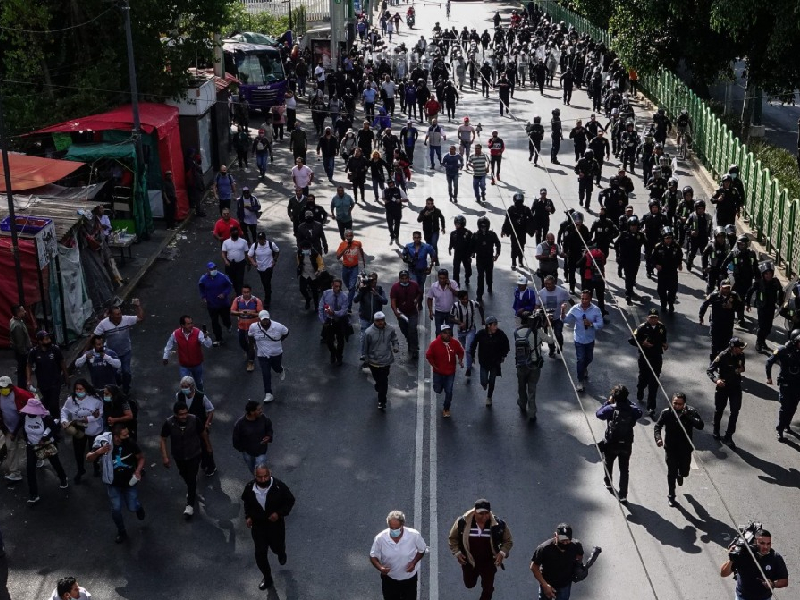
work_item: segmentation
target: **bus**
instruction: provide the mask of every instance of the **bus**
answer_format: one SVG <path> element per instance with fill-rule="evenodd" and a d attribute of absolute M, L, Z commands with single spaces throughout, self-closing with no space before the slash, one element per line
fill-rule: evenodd
<path fill-rule="evenodd" d="M 251 109 L 266 111 L 275 105 L 280 105 L 284 103 L 285 93 L 288 87 L 279 50 L 274 46 L 255 44 L 226 39 L 222 45 L 225 67 L 225 71 L 235 77 L 240 81 L 239 89 L 246 99 Z"/>

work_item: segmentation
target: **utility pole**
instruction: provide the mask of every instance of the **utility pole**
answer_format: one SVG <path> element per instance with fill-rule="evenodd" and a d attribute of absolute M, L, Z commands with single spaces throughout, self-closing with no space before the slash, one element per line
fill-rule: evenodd
<path fill-rule="evenodd" d="M 23 305 L 25 304 L 22 272 L 19 254 L 19 242 L 16 225 L 15 209 L 14 205 L 10 169 L 10 163 L 8 155 L 8 147 L 5 129 L 2 101 L 2 86 L 0 86 L 0 150 L 2 154 L 2 163 L 3 167 L 9 215 L 12 252 L 18 289 L 18 302 Z"/>

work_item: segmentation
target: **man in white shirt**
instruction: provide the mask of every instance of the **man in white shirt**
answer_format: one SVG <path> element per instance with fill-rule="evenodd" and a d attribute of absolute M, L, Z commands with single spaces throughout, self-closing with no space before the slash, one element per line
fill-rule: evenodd
<path fill-rule="evenodd" d="M 395 110 L 395 99 L 396 85 L 391 79 L 389 74 L 386 74 L 382 83 L 381 88 L 384 93 L 384 107 L 393 119 Z"/>
<path fill-rule="evenodd" d="M 130 329 L 135 325 L 144 320 L 145 315 L 138 299 L 133 299 L 131 303 L 136 311 L 136 316 L 123 315 L 121 307 L 117 306 L 111 308 L 108 316 L 95 326 L 94 334 L 104 336 L 106 346 L 116 353 L 121 362 L 122 388 L 125 394 L 129 393 L 132 376 L 131 371 L 131 356 L 132 352 L 130 336 Z"/>
<path fill-rule="evenodd" d="M 280 252 L 278 246 L 272 241 L 267 239 L 265 232 L 258 232 L 256 241 L 250 248 L 247 254 L 250 264 L 256 268 L 260 278 L 264 291 L 263 306 L 268 309 L 270 307 L 272 287 L 271 286 L 273 269 L 278 260 Z"/>
<path fill-rule="evenodd" d="M 297 157 L 295 166 L 291 170 L 292 179 L 296 188 L 298 188 L 302 191 L 304 195 L 308 195 L 310 185 L 314 179 L 314 174 L 311 168 L 304 164 L 302 157 Z"/>
<path fill-rule="evenodd" d="M 52 600 L 91 600 L 92 596 L 85 588 L 79 586 L 77 580 L 73 577 L 64 577 L 59 579 L 57 586 L 52 595 Z"/>
<path fill-rule="evenodd" d="M 427 294 L 427 304 L 430 320 L 435 320 L 435 331 L 439 331 L 442 324 L 449 323 L 450 312 L 456 300 L 459 289 L 458 284 L 449 278 L 449 272 L 445 269 L 439 269 L 437 275 L 438 279 L 436 283 L 431 286 Z"/>
<path fill-rule="evenodd" d="M 241 289 L 244 282 L 245 270 L 247 263 L 248 244 L 246 239 L 240 237 L 239 229 L 231 227 L 230 237 L 222 243 L 221 252 L 225 266 L 225 270 L 232 284 L 237 295 L 241 295 Z"/>
<path fill-rule="evenodd" d="M 417 594 L 418 565 L 427 551 L 426 543 L 418 531 L 405 526 L 405 515 L 400 511 L 391 511 L 386 520 L 388 527 L 375 536 L 370 553 L 370 561 L 381 574 L 383 600 L 416 600 Z"/>
<path fill-rule="evenodd" d="M 258 315 L 259 321 L 250 325 L 248 332 L 250 343 L 255 345 L 257 359 L 261 369 L 265 394 L 264 403 L 272 402 L 274 398 L 272 391 L 272 371 L 278 373 L 282 382 L 286 376 L 286 368 L 282 366 L 282 341 L 290 334 L 287 327 L 270 319 L 270 313 L 266 310 L 261 310 Z"/>

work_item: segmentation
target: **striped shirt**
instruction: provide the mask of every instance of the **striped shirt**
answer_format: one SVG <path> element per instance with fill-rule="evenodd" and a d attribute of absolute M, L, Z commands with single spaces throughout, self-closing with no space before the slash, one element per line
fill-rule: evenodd
<path fill-rule="evenodd" d="M 475 154 L 469 157 L 468 163 L 472 171 L 474 177 L 485 177 L 489 168 L 489 158 L 483 154 L 479 155 Z"/>
<path fill-rule="evenodd" d="M 477 312 L 482 321 L 482 314 L 480 306 L 478 302 L 474 300 L 469 300 L 466 306 L 459 301 L 454 303 L 450 313 L 452 318 L 458 323 L 463 322 L 465 327 L 458 326 L 459 331 L 463 332 L 467 332 L 476 330 L 476 325 L 475 316 Z"/>

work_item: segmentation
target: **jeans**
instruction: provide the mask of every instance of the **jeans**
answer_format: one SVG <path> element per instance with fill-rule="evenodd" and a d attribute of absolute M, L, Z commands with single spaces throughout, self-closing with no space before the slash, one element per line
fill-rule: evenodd
<path fill-rule="evenodd" d="M 459 176 L 457 172 L 455 175 L 446 174 L 446 177 L 448 185 L 448 194 L 450 199 L 457 199 L 458 193 L 458 180 Z"/>
<path fill-rule="evenodd" d="M 465 350 L 466 369 L 471 369 L 473 362 L 473 358 L 469 352 L 469 349 L 475 337 L 477 332 L 475 328 L 465 331 L 458 329 L 457 332 L 457 337 L 459 342 Z"/>
<path fill-rule="evenodd" d="M 445 375 L 434 372 L 433 375 L 433 389 L 436 394 L 438 394 L 444 391 L 445 397 L 443 405 L 443 410 L 449 410 L 451 405 L 453 393 L 453 389 L 455 377 L 455 374 L 449 375 Z"/>
<path fill-rule="evenodd" d="M 203 363 L 194 367 L 179 366 L 179 373 L 180 377 L 189 376 L 193 377 L 195 381 L 196 387 L 198 390 L 203 391 L 203 371 L 204 373 Z"/>
<path fill-rule="evenodd" d="M 212 324 L 212 329 L 214 340 L 218 342 L 222 341 L 222 328 L 220 325 L 220 319 L 223 325 L 229 330 L 231 326 L 230 311 L 229 306 L 219 307 L 214 307 L 208 306 L 207 308 Z"/>
<path fill-rule="evenodd" d="M 437 262 L 435 264 L 439 265 L 438 260 L 438 243 L 440 236 L 440 231 L 431 231 L 429 235 L 425 236 L 425 241 L 434 248 L 435 253 L 437 258 Z"/>
<path fill-rule="evenodd" d="M 256 164 L 258 169 L 261 174 L 265 174 L 267 169 L 267 160 L 268 154 L 264 152 L 259 153 L 258 151 L 256 154 Z"/>
<path fill-rule="evenodd" d="M 481 176 L 473 176 L 473 189 L 475 196 L 476 201 L 479 201 L 481 197 L 485 198 L 486 182 L 486 176 L 485 175 Z"/>
<path fill-rule="evenodd" d="M 137 512 L 141 507 L 138 498 L 138 485 L 130 487 L 122 487 L 106 484 L 107 491 L 111 506 L 111 513 L 112 519 L 120 533 L 125 532 L 125 527 L 123 519 L 122 510 L 123 501 L 129 512 Z"/>
<path fill-rule="evenodd" d="M 129 352 L 118 356 L 121 362 L 120 373 L 121 371 L 121 386 L 124 393 L 129 394 L 132 379 L 131 366 L 131 359 L 132 353 Z"/>
<path fill-rule="evenodd" d="M 258 465 L 265 465 L 267 462 L 267 454 L 266 452 L 260 455 L 253 456 L 246 452 L 242 452 L 241 454 L 244 461 L 250 473 L 254 473 L 255 467 Z"/>
<path fill-rule="evenodd" d="M 563 587 L 559 588 L 554 588 L 555 594 L 552 600 L 569 600 L 571 591 L 571 583 Z M 549 600 L 540 587 L 539 590 L 538 600 Z"/>
<path fill-rule="evenodd" d="M 338 228 L 341 240 L 345 240 L 345 230 L 352 229 L 353 225 L 352 219 L 348 220 L 343 219 L 339 217 L 336 221 Z"/>
<path fill-rule="evenodd" d="M 418 334 L 417 330 L 419 315 L 417 314 L 407 314 L 406 316 L 408 320 L 402 318 L 398 318 L 398 324 L 401 332 L 406 338 L 409 352 L 413 354 L 419 352 Z"/>
<path fill-rule="evenodd" d="M 577 378 L 580 383 L 586 379 L 586 372 L 593 359 L 593 354 L 594 342 L 584 344 L 575 342 L 577 367 Z"/>
<path fill-rule="evenodd" d="M 255 347 L 250 344 L 248 336 L 248 330 L 244 329 L 238 329 L 238 338 L 239 344 L 241 348 L 247 355 L 247 360 L 252 363 L 255 359 Z"/>
<path fill-rule="evenodd" d="M 357 283 L 359 270 L 358 266 L 349 267 L 347 266 L 342 266 L 341 277 L 344 286 L 348 291 L 348 311 L 352 308 L 353 299 L 356 292 Z"/>
<path fill-rule="evenodd" d="M 483 387 L 488 387 L 487 392 L 488 398 L 491 398 L 493 394 L 497 372 L 497 367 L 488 367 L 480 366 L 480 382 Z"/>
<path fill-rule="evenodd" d="M 282 358 L 282 354 L 268 357 L 259 356 L 258 360 L 262 375 L 265 394 L 272 393 L 272 371 L 278 373 L 282 373 L 284 369 L 281 364 Z"/>
<path fill-rule="evenodd" d="M 444 311 L 434 310 L 434 314 L 435 332 L 437 336 L 441 330 L 441 326 L 449 322 L 450 314 L 448 311 Z"/>
<path fill-rule="evenodd" d="M 231 263 L 225 267 L 225 271 L 231 281 L 237 296 L 241 294 L 241 289 L 244 282 L 245 272 L 247 264 L 246 259 L 241 261 L 228 261 Z"/>
<path fill-rule="evenodd" d="M 187 486 L 187 506 L 194 506 L 196 502 L 197 475 L 200 466 L 201 456 L 186 460 L 181 460 L 175 459 L 179 474 Z"/>
<path fill-rule="evenodd" d="M 323 157 L 322 161 L 324 170 L 329 179 L 331 181 L 334 173 L 335 159 L 334 155 L 329 157 Z"/>
<path fill-rule="evenodd" d="M 438 160 L 439 164 L 441 164 L 441 146 L 437 146 L 429 145 L 429 156 L 431 168 L 435 167 L 434 158 L 434 153 Z"/>
<path fill-rule="evenodd" d="M 414 269 L 411 271 L 411 275 L 416 283 L 420 286 L 421 291 L 424 291 L 424 287 L 427 276 L 427 269 Z"/>

